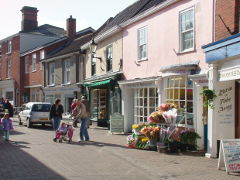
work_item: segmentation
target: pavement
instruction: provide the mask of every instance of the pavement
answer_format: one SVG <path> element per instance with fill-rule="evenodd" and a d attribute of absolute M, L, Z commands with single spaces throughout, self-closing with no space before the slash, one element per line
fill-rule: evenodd
<path fill-rule="evenodd" d="M 0 139 L 0 180 L 67 180 L 65 179 L 74 180 L 150 180 L 239 180 L 240 176 L 236 175 L 229 175 L 224 171 L 217 170 L 217 159 L 209 159 L 198 154 L 167 154 L 151 151 L 132 149 L 126 148 L 126 135 L 111 135 L 107 129 L 92 126 L 88 129 L 91 141 L 87 142 L 78 142 L 79 138 L 79 127 L 74 132 L 73 143 L 57 143 L 52 141 L 54 134 L 51 127 L 36 126 L 32 128 L 27 128 L 24 126 L 19 126 L 15 121 L 14 130 L 11 134 L 9 143 Z"/>

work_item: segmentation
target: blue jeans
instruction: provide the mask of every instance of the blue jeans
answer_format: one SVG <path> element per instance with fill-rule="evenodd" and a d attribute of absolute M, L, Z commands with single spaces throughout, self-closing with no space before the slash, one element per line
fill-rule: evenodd
<path fill-rule="evenodd" d="M 83 140 L 84 140 L 84 137 L 87 142 L 89 139 L 89 137 L 87 127 L 87 123 L 86 125 L 87 121 L 87 118 L 82 118 L 80 122 L 80 139 Z"/>
<path fill-rule="evenodd" d="M 9 140 L 9 130 L 3 130 L 3 135 L 5 140 Z"/>
<path fill-rule="evenodd" d="M 61 119 L 60 117 L 53 117 L 53 128 L 55 131 L 59 128 Z"/>

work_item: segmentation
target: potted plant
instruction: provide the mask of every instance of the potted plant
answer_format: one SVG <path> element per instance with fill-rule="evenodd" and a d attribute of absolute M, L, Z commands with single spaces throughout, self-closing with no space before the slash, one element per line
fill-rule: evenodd
<path fill-rule="evenodd" d="M 180 146 L 181 151 L 183 151 L 187 149 L 190 150 L 195 150 L 197 149 L 196 140 L 201 138 L 198 133 L 197 133 L 193 131 L 183 131 L 180 135 L 180 144 L 181 148 Z"/>
<path fill-rule="evenodd" d="M 201 95 L 204 97 L 205 101 L 204 106 L 209 106 L 212 110 L 214 107 L 213 100 L 214 102 L 214 99 L 218 96 L 216 95 L 214 90 L 211 90 L 207 88 L 204 88 L 200 94 Z"/>

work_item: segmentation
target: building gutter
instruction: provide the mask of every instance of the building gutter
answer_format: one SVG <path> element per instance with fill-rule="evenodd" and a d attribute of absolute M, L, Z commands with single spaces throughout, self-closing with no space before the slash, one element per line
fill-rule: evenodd
<path fill-rule="evenodd" d="M 143 13 L 133 18 L 132 18 L 125 22 L 120 24 L 121 25 L 117 25 L 103 33 L 104 34 L 99 35 L 93 40 L 97 43 L 119 32 L 124 28 L 131 24 L 132 24 L 146 17 L 155 13 L 160 10 L 169 6 L 175 3 L 181 1 L 179 0 L 169 0 L 155 7 L 151 8 Z M 91 43 L 92 42 L 89 42 L 80 47 L 83 51 L 84 50 L 88 49 Z"/>

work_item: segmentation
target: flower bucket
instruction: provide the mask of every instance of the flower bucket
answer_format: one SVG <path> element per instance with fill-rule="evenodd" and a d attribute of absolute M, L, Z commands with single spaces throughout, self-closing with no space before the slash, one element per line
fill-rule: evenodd
<path fill-rule="evenodd" d="M 160 153 L 165 153 L 167 150 L 167 146 L 165 146 L 165 143 L 157 143 L 157 151 Z"/>

